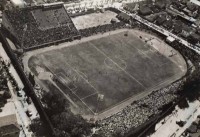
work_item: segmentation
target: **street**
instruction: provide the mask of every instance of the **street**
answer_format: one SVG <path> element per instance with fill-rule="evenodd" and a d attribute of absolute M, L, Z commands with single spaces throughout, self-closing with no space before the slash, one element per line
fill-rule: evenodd
<path fill-rule="evenodd" d="M 9 80 L 8 82 L 8 86 L 13 100 L 12 100 L 15 106 L 16 110 L 16 115 L 19 123 L 18 124 L 22 125 L 22 129 L 20 135 L 20 137 L 24 137 L 24 136 L 28 137 L 33 133 L 29 131 L 28 132 L 28 127 L 31 123 L 31 120 L 37 117 L 38 117 L 38 113 L 33 103 L 29 104 L 26 102 L 25 97 L 25 92 L 23 90 L 21 91 L 22 97 L 18 97 L 16 92 L 14 91 L 12 85 Z M 9 68 L 9 70 L 12 75 L 16 81 L 18 85 L 19 89 L 23 89 L 24 87 L 24 86 L 20 78 L 12 64 L 11 64 Z M 11 62 L 10 59 L 6 53 L 4 49 L 0 43 L 0 55 L 4 60 L 6 62 Z M 32 112 L 32 116 L 29 118 L 26 113 L 27 110 L 30 110 Z"/>
<path fill-rule="evenodd" d="M 177 105 L 176 108 L 170 115 L 166 117 L 157 124 L 155 129 L 156 131 L 149 137 L 177 137 L 181 136 L 181 135 L 192 123 L 192 122 L 196 120 L 198 115 L 200 115 L 200 103 L 197 99 L 195 102 L 189 103 L 189 107 L 185 109 L 180 109 Z M 182 120 L 180 121 L 186 121 L 186 124 L 182 127 L 175 123 L 178 121 Z"/>

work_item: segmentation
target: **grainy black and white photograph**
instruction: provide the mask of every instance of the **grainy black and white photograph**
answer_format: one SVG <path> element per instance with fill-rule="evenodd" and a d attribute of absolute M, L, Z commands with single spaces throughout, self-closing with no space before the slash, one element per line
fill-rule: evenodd
<path fill-rule="evenodd" d="M 200 0 L 0 0 L 0 137 L 200 137 Z"/>

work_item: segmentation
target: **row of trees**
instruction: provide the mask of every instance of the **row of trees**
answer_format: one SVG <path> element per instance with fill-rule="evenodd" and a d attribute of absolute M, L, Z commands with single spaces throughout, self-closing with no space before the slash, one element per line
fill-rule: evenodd
<path fill-rule="evenodd" d="M 42 100 L 42 102 L 46 105 L 45 110 L 51 121 L 52 122 L 55 129 L 56 137 L 83 137 L 88 135 L 91 134 L 91 129 L 93 125 L 89 123 L 79 115 L 76 115 L 71 112 L 69 102 L 60 94 L 55 91 L 50 91 L 52 92 L 46 92 L 43 97 Z M 37 120 L 35 120 L 31 126 L 31 129 L 38 132 L 41 131 L 42 123 Z"/>
<path fill-rule="evenodd" d="M 4 105 L 7 103 L 7 99 L 11 98 L 11 96 L 8 88 L 7 81 L 8 80 L 10 80 L 13 85 L 13 87 L 17 87 L 17 83 L 16 82 L 10 73 L 9 70 L 10 63 L 7 63 L 7 65 L 1 57 L 0 58 L 0 91 L 4 93 L 2 94 L 0 94 L 0 113 L 2 110 L 1 108 L 5 106 Z"/>
<path fill-rule="evenodd" d="M 186 83 L 184 85 L 183 89 L 179 92 L 180 94 L 180 96 L 186 96 L 186 97 L 189 101 L 193 101 L 199 98 L 200 96 L 200 55 L 194 51 L 177 42 L 175 42 L 174 44 L 173 42 L 173 47 L 181 53 L 186 59 L 186 60 L 190 60 L 192 62 L 194 69 L 195 67 L 194 71 L 190 72 L 190 68 L 188 68 L 188 74 L 186 78 Z"/>

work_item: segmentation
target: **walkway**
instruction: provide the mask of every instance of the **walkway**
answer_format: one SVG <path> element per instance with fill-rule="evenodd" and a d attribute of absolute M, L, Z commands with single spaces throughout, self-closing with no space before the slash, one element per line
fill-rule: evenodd
<path fill-rule="evenodd" d="M 8 80 L 8 86 L 10 91 L 12 95 L 13 101 L 14 102 L 17 114 L 18 120 L 20 120 L 20 123 L 18 124 L 21 124 L 23 129 L 24 134 L 20 133 L 20 137 L 24 136 L 29 137 L 30 137 L 31 133 L 31 132 L 28 131 L 27 127 L 31 124 L 31 120 L 37 117 L 38 117 L 38 113 L 33 103 L 29 104 L 25 101 L 25 93 L 26 92 L 22 91 L 22 97 L 17 97 L 16 92 L 13 91 L 13 88 L 10 82 Z M 9 71 L 16 81 L 18 85 L 19 88 L 22 89 L 24 88 L 23 82 L 21 80 L 17 72 L 11 62 L 9 69 Z M 5 62 L 9 62 L 10 63 L 11 61 L 3 47 L 1 43 L 0 44 L 0 55 L 3 59 Z M 29 110 L 33 113 L 31 114 L 33 114 L 31 118 L 30 118 L 26 115 L 26 111 Z"/>
<path fill-rule="evenodd" d="M 161 121 L 156 125 L 156 132 L 151 135 L 150 137 L 177 137 L 181 136 L 181 135 L 192 123 L 192 122 L 196 120 L 198 115 L 200 115 L 200 103 L 198 100 L 192 103 L 189 103 L 189 107 L 185 109 L 181 109 L 176 106 L 176 108 L 172 113 L 172 114 L 168 116 Z M 178 121 L 182 120 L 180 121 L 186 121 L 187 123 L 182 127 L 181 127 L 175 123 Z M 163 123 L 165 124 L 162 124 Z"/>

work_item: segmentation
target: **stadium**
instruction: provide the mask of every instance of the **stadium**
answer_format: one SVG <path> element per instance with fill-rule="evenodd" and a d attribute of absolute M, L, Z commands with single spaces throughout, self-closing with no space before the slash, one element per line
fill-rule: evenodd
<path fill-rule="evenodd" d="M 140 32 L 124 29 L 123 30 L 106 33 L 102 35 L 94 37 L 89 40 L 82 39 L 82 41 L 73 42 L 69 44 L 63 44 L 59 47 L 53 47 L 41 50 L 30 52 L 29 60 L 26 62 L 31 71 L 43 83 L 52 89 L 53 84 L 59 86 L 54 90 L 60 90 L 64 94 L 69 95 L 73 102 L 75 109 L 78 104 L 78 111 L 81 108 L 83 115 L 96 115 L 105 112 L 109 114 L 120 110 L 128 103 L 132 103 L 136 98 L 138 99 L 147 95 L 152 91 L 165 86 L 169 84 L 183 76 L 185 72 L 183 58 L 179 55 L 173 57 L 178 62 L 173 62 L 160 53 L 148 44 L 138 38 L 134 33 L 142 33 Z M 158 47 L 156 48 L 160 48 L 160 52 L 165 52 L 170 54 L 170 50 L 165 47 Z M 118 106 L 114 109 L 108 110 L 114 106 Z M 100 99 L 99 95 L 103 95 L 103 99 Z M 123 35 L 128 32 L 128 37 Z M 46 81 L 52 79 L 51 83 Z M 97 118 L 102 118 L 101 116 Z"/>
<path fill-rule="evenodd" d="M 16 46 L 17 49 L 23 49 L 24 53 L 22 58 L 24 71 L 28 74 L 30 72 L 35 76 L 35 80 L 46 92 L 56 92 L 62 94 L 70 103 L 71 111 L 75 114 L 80 114 L 88 120 L 102 120 L 120 112 L 126 107 L 131 105 L 134 101 L 141 100 L 152 93 L 167 86 L 183 77 L 186 74 L 187 68 L 186 62 L 180 53 L 168 45 L 164 40 L 153 34 L 134 27 L 134 21 L 127 15 L 122 14 L 116 9 L 112 8 L 108 8 L 104 10 L 90 11 L 88 13 L 78 14 L 72 17 L 68 14 L 63 5 L 40 6 L 22 9 L 17 9 L 12 11 L 8 11 L 3 14 L 4 21 L 3 24 L 3 29 L 9 38 L 18 43 Z"/>

